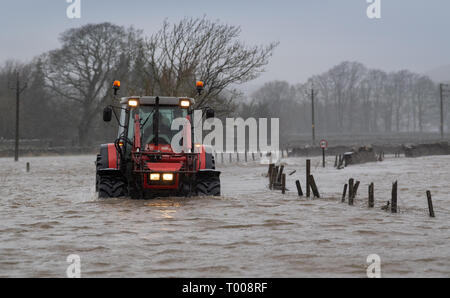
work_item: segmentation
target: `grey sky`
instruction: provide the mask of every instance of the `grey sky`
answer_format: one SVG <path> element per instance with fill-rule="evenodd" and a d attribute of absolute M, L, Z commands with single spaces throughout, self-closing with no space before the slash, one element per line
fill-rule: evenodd
<path fill-rule="evenodd" d="M 164 19 L 176 21 L 185 16 L 199 16 L 206 15 L 212 19 L 218 19 L 222 22 L 242 26 L 242 38 L 250 44 L 263 44 L 273 41 L 279 41 L 280 45 L 277 49 L 265 74 L 250 86 L 274 79 L 285 80 L 294 83 L 303 81 L 311 75 L 320 73 L 345 60 L 359 61 L 369 67 L 382 69 L 388 71 L 406 68 L 418 72 L 425 72 L 443 65 L 450 65 L 450 0 L 382 0 L 382 20 L 371 20 L 366 17 L 367 0 L 232 0 L 186 1 L 164 0 L 159 1 L 121 0 L 82 0 L 82 18 L 77 20 L 66 18 L 67 0 L 1 0 L 0 13 L 0 61 L 12 58 L 29 61 L 33 57 L 45 51 L 58 47 L 58 34 L 68 28 L 90 23 L 109 21 L 114 23 L 143 29 L 149 34 L 157 30 Z"/>

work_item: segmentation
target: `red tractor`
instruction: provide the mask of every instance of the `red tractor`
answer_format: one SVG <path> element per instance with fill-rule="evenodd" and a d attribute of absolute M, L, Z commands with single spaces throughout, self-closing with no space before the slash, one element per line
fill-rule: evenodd
<path fill-rule="evenodd" d="M 203 144 L 193 144 L 193 106 L 195 102 L 192 98 L 180 97 L 141 96 L 143 97 L 124 97 L 120 99 L 121 106 L 107 106 L 103 112 L 103 120 L 107 122 L 111 121 L 113 113 L 119 124 L 118 138 L 113 143 L 101 145 L 100 150 L 96 163 L 96 189 L 100 198 L 108 198 L 128 196 L 134 199 L 140 199 L 167 196 L 194 196 L 198 195 L 215 196 L 220 196 L 220 172 L 215 170 L 215 162 L 213 154 Z M 185 121 L 186 125 L 181 125 L 182 129 L 172 130 L 172 121 L 181 119 Z M 214 118 L 214 111 L 207 107 L 203 112 L 203 118 Z M 183 150 L 174 150 L 172 140 L 176 135 L 180 140 L 176 144 Z M 120 81 L 114 81 L 114 95 L 120 89 Z M 203 83 L 198 81 L 197 86 L 199 95 L 203 88 Z"/>

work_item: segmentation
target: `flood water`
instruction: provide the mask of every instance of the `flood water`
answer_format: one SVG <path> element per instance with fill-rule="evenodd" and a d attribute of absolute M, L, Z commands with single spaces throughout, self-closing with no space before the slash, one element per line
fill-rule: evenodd
<path fill-rule="evenodd" d="M 11 159 L 0 159 L 0 277 L 65 277 L 68 264 L 65 258 L 72 253 L 81 256 L 81 277 L 366 277 L 367 256 L 374 253 L 380 255 L 382 277 L 450 277 L 450 155 L 410 159 L 389 157 L 383 162 L 355 166 L 340 170 L 333 169 L 334 158 L 328 159 L 328 168 L 322 169 L 320 158 L 312 158 L 312 170 L 322 198 L 313 200 L 296 196 L 295 181 L 299 178 L 304 188 L 305 158 L 290 158 L 286 160 L 286 172 L 298 171 L 287 178 L 288 192 L 283 196 L 280 191 L 268 191 L 267 166 L 256 163 L 219 165 L 222 172 L 222 198 L 172 198 L 138 201 L 127 199 L 98 200 L 94 189 L 95 173 L 94 164 L 95 156 L 73 156 L 69 157 L 44 157 L 22 158 L 17 164 Z M 340 202 L 343 186 L 351 176 L 361 182 L 354 207 Z M 389 200 L 392 183 L 398 179 L 399 214 L 391 214 L 380 209 Z M 375 183 L 376 208 L 367 209 L 367 188 L 371 181 Z M 429 218 L 425 190 L 432 192 L 436 218 Z M 26 161 L 31 163 L 31 171 L 26 173 Z"/>

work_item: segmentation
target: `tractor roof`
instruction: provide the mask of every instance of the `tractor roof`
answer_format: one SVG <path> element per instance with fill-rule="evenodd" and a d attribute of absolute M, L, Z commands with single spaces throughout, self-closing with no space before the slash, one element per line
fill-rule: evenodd
<path fill-rule="evenodd" d="M 125 104 L 128 103 L 128 100 L 133 99 L 139 99 L 140 104 L 147 105 L 154 105 L 155 103 L 156 96 L 132 96 L 128 97 L 122 97 L 120 101 L 121 104 Z M 191 105 L 195 104 L 195 100 L 193 98 L 183 97 L 169 97 L 159 96 L 159 104 L 162 105 L 179 105 L 180 101 L 180 99 L 186 99 L 190 100 L 191 104 Z"/>

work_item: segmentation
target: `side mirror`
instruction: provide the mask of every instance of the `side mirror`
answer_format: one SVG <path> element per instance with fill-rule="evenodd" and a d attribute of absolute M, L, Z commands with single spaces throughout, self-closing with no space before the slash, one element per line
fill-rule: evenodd
<path fill-rule="evenodd" d="M 214 118 L 215 116 L 215 111 L 213 109 L 209 108 L 206 111 L 206 119 Z"/>
<path fill-rule="evenodd" d="M 112 118 L 112 108 L 108 106 L 104 108 L 103 113 L 103 121 L 108 122 L 110 122 Z"/>

